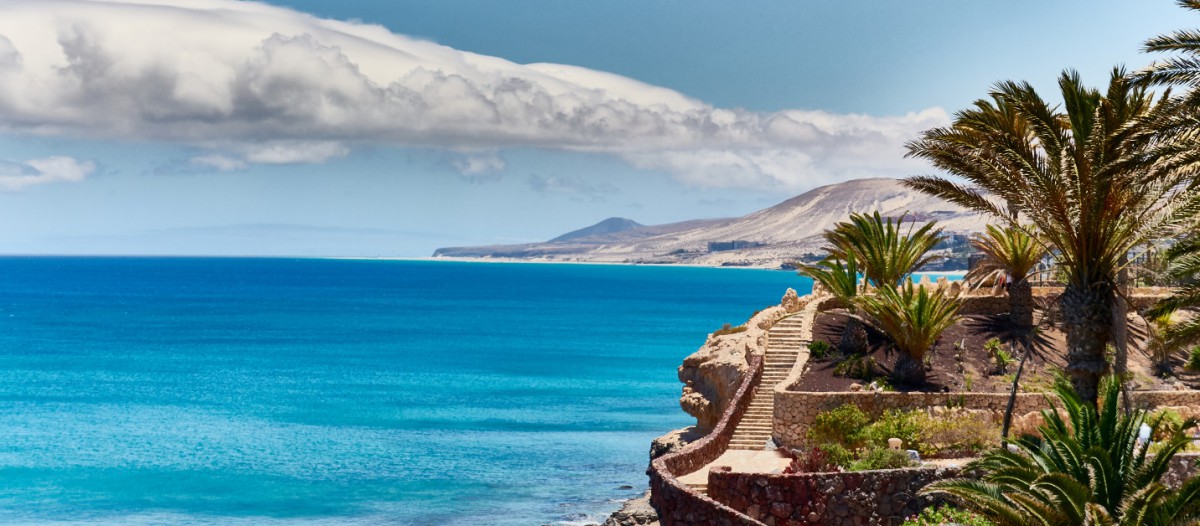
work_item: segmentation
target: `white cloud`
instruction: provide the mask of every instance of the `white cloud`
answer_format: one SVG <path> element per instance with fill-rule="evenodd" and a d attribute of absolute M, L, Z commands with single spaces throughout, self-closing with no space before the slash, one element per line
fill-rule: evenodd
<path fill-rule="evenodd" d="M 248 163 L 244 160 L 235 158 L 220 154 L 208 154 L 195 157 L 190 160 L 191 165 L 210 168 L 223 172 L 242 170 L 248 167 Z"/>
<path fill-rule="evenodd" d="M 461 155 L 455 158 L 451 161 L 451 165 L 462 175 L 468 177 L 483 177 L 503 171 L 506 167 L 506 161 L 495 152 L 485 152 L 483 153 L 473 153 Z"/>
<path fill-rule="evenodd" d="M 68 156 L 55 156 L 45 158 L 33 159 L 22 162 L 12 162 L 0 161 L 0 189 L 8 191 L 19 191 L 31 186 L 59 182 L 80 182 L 96 171 L 96 164 L 91 161 L 82 161 Z"/>
<path fill-rule="evenodd" d="M 319 164 L 333 158 L 346 156 L 349 152 L 349 148 L 337 141 L 267 141 L 260 144 L 252 144 L 243 148 L 244 157 L 248 162 L 260 164 Z"/>
<path fill-rule="evenodd" d="M 891 118 L 792 110 L 767 113 L 713 107 L 672 90 L 608 73 L 557 64 L 518 64 L 395 34 L 379 26 L 321 19 L 285 8 L 230 0 L 43 0 L 0 2 L 0 132 L 174 141 L 214 149 L 214 155 L 252 163 L 312 163 L 346 155 L 352 145 L 361 143 L 442 148 L 453 151 L 495 151 L 512 146 L 611 154 L 641 167 L 666 171 L 690 183 L 709 186 L 766 185 L 793 188 L 865 174 L 900 176 L 921 165 L 902 159 L 904 141 L 926 128 L 948 122 L 940 108 Z M 460 172 L 504 169 L 468 160 Z"/>

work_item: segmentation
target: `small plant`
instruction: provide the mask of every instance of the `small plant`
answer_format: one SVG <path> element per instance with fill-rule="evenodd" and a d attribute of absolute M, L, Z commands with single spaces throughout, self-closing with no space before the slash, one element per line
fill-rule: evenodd
<path fill-rule="evenodd" d="M 966 373 L 963 377 L 964 390 L 969 392 L 973 390 L 974 381 L 974 377 L 971 373 Z"/>
<path fill-rule="evenodd" d="M 748 328 L 744 325 L 740 325 L 735 327 L 728 323 L 725 323 L 722 328 L 716 331 L 712 335 L 713 337 L 745 332 Z"/>
<path fill-rule="evenodd" d="M 885 469 L 896 469 L 915 466 L 916 464 L 908 455 L 906 451 L 886 449 L 888 448 L 870 448 L 858 456 L 858 458 L 850 463 L 848 467 L 848 471 L 861 471 Z"/>
<path fill-rule="evenodd" d="M 812 443 L 823 447 L 828 444 L 836 444 L 851 450 L 861 448 L 866 442 L 865 431 L 870 421 L 867 415 L 855 405 L 848 404 L 829 411 L 818 413 L 808 430 L 807 437 Z"/>
<path fill-rule="evenodd" d="M 787 451 L 785 454 L 792 457 L 792 460 L 782 473 L 786 474 L 807 473 L 824 473 L 841 471 L 840 464 L 850 458 L 849 452 L 839 446 L 814 446 L 802 452 Z"/>
<path fill-rule="evenodd" d="M 833 375 L 848 378 L 863 379 L 861 380 L 870 381 L 876 377 L 876 363 L 873 358 L 859 355 L 855 355 L 847 358 L 835 366 Z"/>
<path fill-rule="evenodd" d="M 1190 352 L 1189 357 L 1185 365 L 1185 369 L 1192 371 L 1200 371 L 1200 346 L 1196 346 Z"/>
<path fill-rule="evenodd" d="M 811 342 L 808 346 L 810 357 L 814 360 L 823 360 L 829 357 L 831 349 L 831 345 L 824 341 L 818 340 Z"/>
<path fill-rule="evenodd" d="M 888 410 L 864 431 L 870 444 L 877 447 L 886 447 L 889 438 L 899 438 L 905 446 L 910 446 L 918 440 L 925 417 L 924 413 L 916 411 Z"/>
<path fill-rule="evenodd" d="M 939 507 L 926 507 L 920 514 L 907 518 L 901 526 L 947 526 L 951 525 L 964 526 L 994 526 L 992 522 L 981 516 L 972 512 L 944 505 Z"/>
<path fill-rule="evenodd" d="M 995 366 L 995 370 L 996 374 L 1003 374 L 1007 373 L 1008 366 L 1015 362 L 1013 356 L 1003 348 L 1002 342 L 996 338 L 991 338 L 985 342 L 984 347 L 987 352 L 988 356 L 993 362 Z"/>

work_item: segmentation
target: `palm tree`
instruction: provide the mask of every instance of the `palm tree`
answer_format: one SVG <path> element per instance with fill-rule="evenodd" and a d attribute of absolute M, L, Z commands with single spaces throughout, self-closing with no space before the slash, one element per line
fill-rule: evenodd
<path fill-rule="evenodd" d="M 986 233 L 978 234 L 972 239 L 971 245 L 985 256 L 980 263 L 967 274 L 966 280 L 981 283 L 993 280 L 997 287 L 1006 287 L 1009 297 L 1010 309 L 1009 316 L 1011 321 L 1019 327 L 1031 327 L 1033 323 L 1033 313 L 1034 303 L 1031 284 L 1028 278 L 1047 252 L 1034 236 L 1029 234 L 1030 228 L 999 227 L 989 224 L 986 228 Z"/>
<path fill-rule="evenodd" d="M 1102 385 L 1103 403 L 1100 408 L 1079 397 L 1065 379 L 1057 383 L 1055 390 L 1069 423 L 1055 410 L 1044 410 L 1040 437 L 1022 437 L 1015 442 L 1016 451 L 998 447 L 965 467 L 983 472 L 982 480 L 956 479 L 935 482 L 920 492 L 927 495 L 945 495 L 960 505 L 983 515 L 998 526 L 1052 525 L 1059 526 L 1088 525 L 1131 525 L 1150 526 L 1195 525 L 1200 519 L 1200 477 L 1194 477 L 1175 490 L 1167 488 L 1162 480 L 1176 454 L 1190 442 L 1181 430 L 1175 430 L 1154 455 L 1148 455 L 1148 445 L 1138 443 L 1139 428 L 1147 419 L 1145 411 L 1138 410 L 1127 416 L 1118 409 L 1119 382 L 1111 378 Z M 1197 423 L 1193 420 L 1184 424 L 1184 429 Z"/>
<path fill-rule="evenodd" d="M 1106 93 L 1085 87 L 1076 72 L 1065 71 L 1058 82 L 1064 103 L 1061 110 L 1045 101 L 1029 83 L 1002 82 L 995 87 L 990 99 L 978 100 L 972 108 L 957 113 L 952 126 L 927 130 L 919 140 L 908 143 L 909 156 L 927 159 L 936 167 L 967 180 L 972 186 L 933 176 L 908 178 L 905 185 L 995 217 L 1011 228 L 1023 229 L 1022 220 L 1031 223 L 1065 275 L 1065 289 L 1060 297 L 1067 340 L 1067 372 L 1080 397 L 1095 404 L 1099 382 L 1108 369 L 1104 350 L 1114 334 L 1117 276 L 1131 249 L 1190 221 L 1200 210 L 1200 194 L 1184 185 L 1197 165 L 1197 148 L 1163 135 L 1158 125 L 1179 110 L 1178 100 L 1165 98 L 1156 103 L 1144 87 L 1133 83 L 1120 69 L 1113 70 Z M 1007 202 L 1018 214 L 1004 210 L 997 202 Z"/>
<path fill-rule="evenodd" d="M 1172 280 L 1182 282 L 1182 286 L 1175 288 L 1171 296 L 1159 302 L 1148 311 L 1147 316 L 1152 320 L 1165 320 L 1160 325 L 1163 330 L 1157 336 L 1160 341 L 1151 340 L 1151 344 L 1161 344 L 1168 353 L 1200 340 L 1200 305 L 1200 263 L 1200 235 L 1191 235 L 1180 240 L 1166 251 L 1167 277 Z M 1174 321 L 1174 314 L 1181 311 L 1192 314 L 1178 321 Z M 1169 359 L 1169 355 L 1161 358 Z"/>
<path fill-rule="evenodd" d="M 1200 30 L 1180 30 L 1170 34 L 1157 36 L 1145 42 L 1143 50 L 1147 52 L 1174 52 L 1183 55 L 1168 58 L 1155 62 L 1138 74 L 1139 80 L 1157 84 L 1178 85 L 1200 85 Z M 1200 11 L 1200 0 L 1179 0 L 1177 4 L 1186 9 Z"/>
<path fill-rule="evenodd" d="M 918 385 L 925 381 L 925 373 L 923 360 L 927 352 L 936 342 L 941 333 L 955 323 L 961 302 L 957 295 L 951 295 L 947 290 L 937 289 L 932 292 L 921 286 L 914 286 L 910 277 L 902 287 L 885 286 L 878 289 L 875 294 L 860 296 L 857 303 L 874 326 L 889 337 L 898 354 L 892 373 L 893 379 L 901 384 Z"/>
<path fill-rule="evenodd" d="M 855 315 L 855 300 L 859 291 L 859 272 L 856 258 L 853 253 L 847 253 L 845 262 L 834 256 L 829 256 L 814 265 L 802 265 L 798 273 L 812 278 L 846 305 L 851 314 L 844 327 L 839 343 L 839 351 L 844 354 L 851 354 L 865 351 L 867 346 L 866 332 L 862 324 Z"/>
<path fill-rule="evenodd" d="M 927 253 L 940 241 L 941 229 L 934 229 L 936 222 L 929 222 L 915 229 L 911 222 L 906 232 L 902 230 L 905 217 L 884 219 L 877 210 L 872 214 L 852 213 L 848 221 L 836 224 L 834 228 L 825 232 L 824 236 L 829 245 L 826 249 L 832 256 L 845 259 L 852 255 L 862 267 L 862 271 L 868 282 L 877 287 L 898 286 L 907 275 L 937 258 Z"/>

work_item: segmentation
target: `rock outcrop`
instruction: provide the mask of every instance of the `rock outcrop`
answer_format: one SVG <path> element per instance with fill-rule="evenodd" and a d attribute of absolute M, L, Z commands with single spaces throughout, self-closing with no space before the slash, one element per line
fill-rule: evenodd
<path fill-rule="evenodd" d="M 788 288 L 781 300 L 781 305 L 787 313 L 795 313 L 800 311 L 803 306 L 797 293 L 793 288 Z"/>
<path fill-rule="evenodd" d="M 748 359 L 751 353 L 763 353 L 766 345 L 766 329 L 786 313 L 782 306 L 774 306 L 757 313 L 745 324 L 746 331 L 716 336 L 710 334 L 704 346 L 686 358 L 678 371 L 678 377 L 684 385 L 680 403 L 683 410 L 697 419 L 697 427 L 705 433 L 713 428 L 726 408 L 748 369 Z"/>
<path fill-rule="evenodd" d="M 652 461 L 657 458 L 678 450 L 690 443 L 704 436 L 707 430 L 703 430 L 696 426 L 689 427 L 675 430 L 654 439 L 651 443 L 649 458 Z"/>
<path fill-rule="evenodd" d="M 614 513 L 604 522 L 603 526 L 653 526 L 658 525 L 658 516 L 650 503 L 650 493 L 648 490 L 643 496 L 625 502 L 621 509 Z"/>

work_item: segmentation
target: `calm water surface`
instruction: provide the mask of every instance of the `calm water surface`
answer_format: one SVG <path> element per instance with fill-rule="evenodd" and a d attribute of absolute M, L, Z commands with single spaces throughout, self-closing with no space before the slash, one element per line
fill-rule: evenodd
<path fill-rule="evenodd" d="M 739 324 L 760 307 L 776 303 L 788 286 L 807 293 L 811 283 L 788 272 L 738 269 L 278 259 L 0 258 L 0 523 L 536 525 L 593 521 L 644 489 L 648 440 L 691 421 L 678 408 L 677 364 L 723 323 Z"/>

